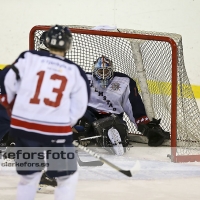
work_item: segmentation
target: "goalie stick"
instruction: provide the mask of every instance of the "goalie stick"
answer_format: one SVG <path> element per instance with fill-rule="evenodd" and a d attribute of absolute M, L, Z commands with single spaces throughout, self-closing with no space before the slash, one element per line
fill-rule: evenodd
<path fill-rule="evenodd" d="M 102 157 L 98 154 L 87 148 L 81 145 L 76 141 L 74 139 L 73 144 L 76 148 L 77 147 L 93 156 L 94 157 L 98 159 L 104 163 L 115 169 L 125 175 L 129 177 L 131 177 L 137 173 L 140 169 L 140 165 L 139 161 L 136 161 L 135 165 L 129 170 L 124 170 L 115 165 Z"/>
<path fill-rule="evenodd" d="M 103 136 L 91 136 L 93 137 L 89 137 L 80 139 L 82 141 L 84 140 L 95 139 Z"/>

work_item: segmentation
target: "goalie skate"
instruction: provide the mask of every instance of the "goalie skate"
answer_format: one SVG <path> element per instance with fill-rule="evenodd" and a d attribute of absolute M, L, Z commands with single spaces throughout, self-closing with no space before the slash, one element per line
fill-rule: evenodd
<path fill-rule="evenodd" d="M 120 135 L 118 131 L 112 127 L 112 129 L 111 127 L 108 131 L 108 136 L 113 146 L 113 149 L 116 155 L 120 156 L 124 154 L 124 148 L 122 144 Z"/>

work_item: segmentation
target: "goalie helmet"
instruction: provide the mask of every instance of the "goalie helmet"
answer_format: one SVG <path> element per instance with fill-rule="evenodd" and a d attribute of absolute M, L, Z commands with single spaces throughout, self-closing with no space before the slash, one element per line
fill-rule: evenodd
<path fill-rule="evenodd" d="M 39 49 L 41 51 L 49 51 L 49 50 L 46 45 L 46 37 L 47 31 L 44 31 L 41 36 L 39 40 L 40 40 L 40 44 Z"/>
<path fill-rule="evenodd" d="M 108 86 L 113 78 L 113 64 L 111 60 L 107 57 L 103 56 L 100 56 L 94 63 L 93 72 L 93 76 L 100 85 L 100 87 L 104 88 L 108 87 Z"/>
<path fill-rule="evenodd" d="M 53 49 L 54 49 L 62 51 L 66 51 L 70 49 L 72 41 L 72 35 L 68 27 L 58 25 L 54 25 L 56 26 L 51 27 L 49 31 L 47 33 L 46 38 L 46 42 L 45 42 L 48 48 Z"/>

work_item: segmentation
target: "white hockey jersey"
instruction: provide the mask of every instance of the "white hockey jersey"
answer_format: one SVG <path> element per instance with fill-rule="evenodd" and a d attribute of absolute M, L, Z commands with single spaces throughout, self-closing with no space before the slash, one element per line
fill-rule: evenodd
<path fill-rule="evenodd" d="M 91 73 L 87 73 L 88 80 L 90 81 L 91 93 L 89 102 L 88 106 L 89 106 L 95 109 L 100 112 L 104 113 L 109 113 L 122 114 L 125 112 L 133 123 L 140 123 L 142 119 L 142 121 L 149 121 L 148 117 L 147 117 L 143 102 L 138 92 L 137 85 L 136 87 L 136 82 L 128 76 L 122 73 L 116 72 L 115 72 L 112 80 L 108 87 L 104 89 L 101 89 L 101 91 L 98 91 L 95 86 L 97 84 L 93 78 Z"/>
<path fill-rule="evenodd" d="M 4 83 L 7 97 L 8 104 L 12 101 L 16 95 L 14 106 L 12 111 L 11 122 L 11 128 L 24 130 L 29 132 L 52 136 L 66 136 L 72 134 L 71 128 L 77 121 L 77 120 L 83 116 L 86 110 L 89 97 L 90 88 L 89 87 L 87 78 L 84 71 L 79 66 L 65 58 L 54 55 L 48 52 L 26 51 L 19 56 L 14 64 L 19 72 L 20 80 L 16 81 L 16 73 L 14 70 L 10 69 L 6 75 Z"/>

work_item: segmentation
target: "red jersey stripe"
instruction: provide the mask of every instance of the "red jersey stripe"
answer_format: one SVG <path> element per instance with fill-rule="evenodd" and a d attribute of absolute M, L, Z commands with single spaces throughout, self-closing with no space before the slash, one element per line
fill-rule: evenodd
<path fill-rule="evenodd" d="M 31 130 L 35 130 L 54 134 L 57 133 L 65 133 L 72 132 L 72 130 L 71 126 L 58 126 L 46 125 L 30 122 L 23 121 L 15 118 L 11 118 L 11 125 L 24 128 Z"/>

